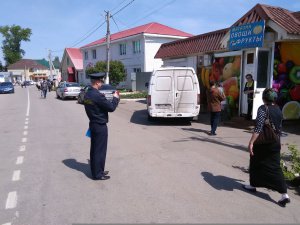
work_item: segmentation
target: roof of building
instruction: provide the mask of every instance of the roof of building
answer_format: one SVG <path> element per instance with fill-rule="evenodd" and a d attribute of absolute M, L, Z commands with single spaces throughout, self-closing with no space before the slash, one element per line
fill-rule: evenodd
<path fill-rule="evenodd" d="M 248 23 L 256 22 L 260 20 L 271 20 L 281 27 L 289 34 L 300 34 L 300 12 L 292 12 L 286 9 L 279 7 L 272 6 L 260 4 L 257 4 L 242 17 L 236 22 L 232 26 L 237 26 Z"/>
<path fill-rule="evenodd" d="M 50 68 L 43 65 L 38 62 L 39 60 L 26 59 L 22 59 L 18 61 L 17 62 L 10 65 L 9 65 L 7 69 L 10 70 L 15 70 L 35 68 L 35 69 L 46 70 Z"/>
<path fill-rule="evenodd" d="M 50 68 L 49 62 L 43 58 L 44 59 L 35 60 L 36 62 L 48 68 Z"/>
<path fill-rule="evenodd" d="M 72 62 L 73 63 L 76 70 L 82 70 L 83 68 L 83 61 L 82 54 L 79 48 L 66 48 L 65 50 L 69 56 Z"/>
<path fill-rule="evenodd" d="M 185 39 L 162 44 L 160 48 L 155 56 L 155 58 L 159 58 L 178 57 L 187 55 L 191 55 L 203 52 L 209 52 L 219 50 L 221 50 L 221 41 L 222 39 L 229 30 L 229 28 L 225 28 L 227 29 L 223 29 L 203 34 L 195 36 Z"/>
<path fill-rule="evenodd" d="M 175 29 L 170 27 L 159 23 L 154 22 L 146 24 L 119 32 L 111 35 L 111 41 L 112 41 L 116 40 L 135 35 L 145 33 L 151 34 L 166 35 L 173 36 L 186 37 L 190 37 L 194 35 Z M 81 47 L 82 48 L 89 47 L 102 44 L 106 42 L 106 38 L 105 37 L 103 38 L 86 45 Z"/>

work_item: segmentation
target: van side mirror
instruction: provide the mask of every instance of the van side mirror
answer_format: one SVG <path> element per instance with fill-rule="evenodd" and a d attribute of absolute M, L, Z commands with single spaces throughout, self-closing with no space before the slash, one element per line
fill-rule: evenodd
<path fill-rule="evenodd" d="M 149 86 L 149 82 L 146 82 L 145 85 L 146 88 L 150 87 Z"/>

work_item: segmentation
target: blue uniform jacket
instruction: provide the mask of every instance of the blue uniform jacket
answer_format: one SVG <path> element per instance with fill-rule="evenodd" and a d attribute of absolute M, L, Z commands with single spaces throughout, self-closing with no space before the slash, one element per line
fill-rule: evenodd
<path fill-rule="evenodd" d="M 113 97 L 112 103 L 105 98 L 104 94 L 99 93 L 99 92 L 96 88 L 90 87 L 84 97 L 84 104 L 86 113 L 90 121 L 90 123 L 103 124 L 109 123 L 108 122 L 108 112 L 114 112 L 119 102 L 119 98 Z"/>

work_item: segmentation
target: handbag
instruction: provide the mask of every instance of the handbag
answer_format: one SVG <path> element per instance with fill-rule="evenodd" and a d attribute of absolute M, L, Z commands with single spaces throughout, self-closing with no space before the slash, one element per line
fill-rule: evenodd
<path fill-rule="evenodd" d="M 257 138 L 254 143 L 256 145 L 269 144 L 274 143 L 278 143 L 280 142 L 279 135 L 278 136 L 279 132 L 276 129 L 269 116 L 269 110 L 267 106 L 265 106 L 266 110 L 266 119 L 264 123 L 262 131 L 260 132 L 258 137 Z"/>

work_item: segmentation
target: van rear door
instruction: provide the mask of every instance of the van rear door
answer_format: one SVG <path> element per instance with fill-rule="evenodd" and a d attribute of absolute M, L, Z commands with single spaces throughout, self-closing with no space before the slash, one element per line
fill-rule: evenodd
<path fill-rule="evenodd" d="M 174 87 L 173 70 L 157 70 L 154 76 L 155 78 L 155 85 L 153 85 L 151 103 L 155 109 L 156 114 L 157 113 L 163 113 L 174 112 Z"/>
<path fill-rule="evenodd" d="M 183 69 L 181 70 L 174 70 L 175 92 L 175 113 L 194 113 L 197 105 L 198 83 L 198 82 L 195 75 L 192 70 L 188 69 Z"/>

